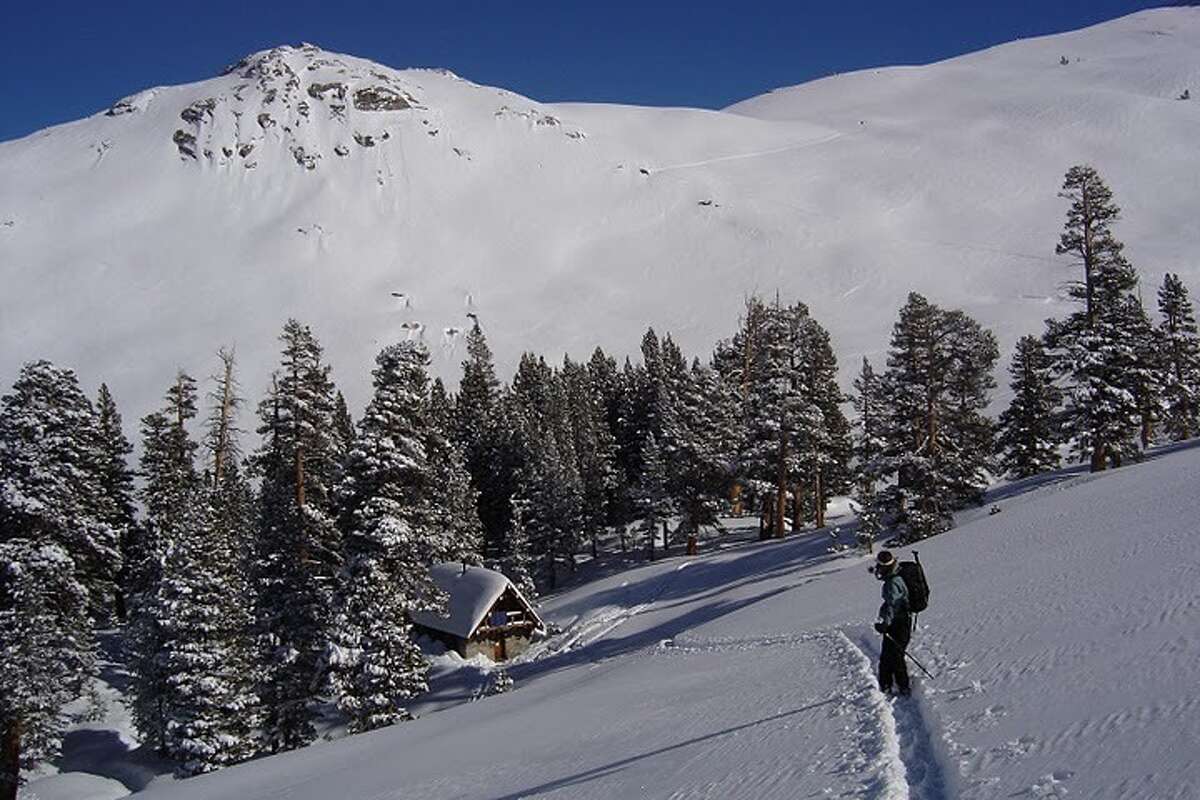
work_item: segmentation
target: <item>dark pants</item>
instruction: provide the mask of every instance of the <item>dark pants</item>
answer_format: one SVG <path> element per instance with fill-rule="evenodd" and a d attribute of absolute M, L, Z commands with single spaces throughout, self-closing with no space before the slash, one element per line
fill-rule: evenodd
<path fill-rule="evenodd" d="M 906 694 L 911 690 L 905 655 L 905 651 L 909 643 L 911 635 L 911 618 L 906 614 L 897 616 L 888 629 L 888 635 L 883 638 L 879 666 L 879 683 L 881 691 L 890 691 L 894 685 L 901 694 Z"/>

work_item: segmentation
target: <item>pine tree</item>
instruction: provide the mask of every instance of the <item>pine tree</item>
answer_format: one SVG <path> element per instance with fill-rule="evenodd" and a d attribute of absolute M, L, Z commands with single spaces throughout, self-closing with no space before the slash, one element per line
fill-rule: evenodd
<path fill-rule="evenodd" d="M 289 319 L 280 338 L 283 343 L 281 365 L 267 397 L 259 406 L 261 445 L 252 462 L 261 481 L 254 570 L 257 612 L 266 669 L 261 690 L 266 740 L 272 752 L 300 747 L 313 739 L 315 681 L 323 645 L 330 600 L 341 563 L 341 543 L 334 516 L 333 484 L 341 470 L 335 435 L 334 413 L 336 392 L 320 344 L 308 327 Z"/>
<path fill-rule="evenodd" d="M 859 543 L 868 552 L 872 551 L 874 542 L 884 528 L 884 510 L 876 487 L 888 468 L 882 458 L 887 444 L 888 399 L 884 378 L 875 372 L 869 360 L 864 356 L 859 375 L 855 378 L 852 400 L 856 413 L 853 455 L 856 462 L 856 478 L 853 499 L 857 506 Z"/>
<path fill-rule="evenodd" d="M 478 495 L 478 514 L 482 528 L 481 555 L 488 560 L 496 559 L 513 519 L 511 499 L 516 489 L 516 477 L 519 461 L 512 423 L 503 404 L 500 383 L 496 376 L 492 355 L 483 332 L 477 322 L 466 335 L 467 357 L 462 363 L 463 372 L 454 412 L 454 438 L 462 450 L 465 467 L 470 475 L 472 488 Z"/>
<path fill-rule="evenodd" d="M 803 487 L 806 483 L 811 493 L 814 525 L 819 528 L 825 526 L 825 513 L 829 496 L 846 490 L 849 485 L 849 464 L 851 456 L 850 426 L 841 409 L 844 397 L 837 383 L 838 367 L 829 334 L 801 305 L 794 310 L 796 314 L 792 361 L 793 389 L 813 411 L 808 418 L 812 422 L 801 431 L 802 470 L 806 478 L 795 489 L 794 527 L 798 527 L 803 515 Z"/>
<path fill-rule="evenodd" d="M 175 708 L 171 694 L 171 678 L 169 617 L 174 596 L 169 582 L 188 566 L 171 560 L 178 549 L 187 546 L 188 539 L 201 539 L 204 534 L 203 502 L 195 462 L 196 445 L 186 427 L 197 414 L 195 380 L 181 371 L 166 393 L 165 407 L 144 417 L 142 423 L 143 443 L 140 470 L 143 481 L 140 496 L 147 515 L 133 549 L 131 617 L 127 632 L 133 717 L 142 739 L 155 751 L 168 756 L 171 719 Z"/>
<path fill-rule="evenodd" d="M 609 527 L 619 527 L 623 530 L 632 520 L 629 475 L 626 468 L 628 459 L 624 456 L 622 448 L 624 421 L 622 414 L 625 398 L 625 384 L 615 359 L 605 354 L 601 348 L 597 347 L 587 365 L 588 379 L 599 403 L 607 430 L 607 436 L 600 434 L 602 450 L 609 450 L 613 469 L 608 499 L 604 502 L 609 514 L 604 524 Z"/>
<path fill-rule="evenodd" d="M 1178 275 L 1168 273 L 1158 293 L 1158 307 L 1162 319 L 1159 329 L 1162 346 L 1161 383 L 1163 388 L 1164 417 L 1163 422 L 1164 430 L 1172 440 L 1179 441 L 1191 438 L 1200 430 L 1200 341 L 1193 306 L 1187 290 Z"/>
<path fill-rule="evenodd" d="M 513 519 L 502 541 L 498 544 L 492 566 L 507 577 L 527 599 L 533 600 L 537 595 L 534 573 L 533 559 L 530 553 L 529 539 L 524 520 L 527 512 L 526 503 L 518 499 L 513 504 Z"/>
<path fill-rule="evenodd" d="M 334 397 L 333 420 L 333 428 L 334 448 L 340 467 L 353 445 L 356 434 L 354 422 L 343 394 L 338 390 Z"/>
<path fill-rule="evenodd" d="M 88 592 L 91 615 L 105 620 L 112 611 L 120 565 L 120 530 L 112 524 L 119 512 L 104 487 L 105 453 L 97 414 L 71 371 L 57 368 L 47 361 L 33 361 L 23 366 L 10 394 L 0 398 L 0 541 L 25 537 L 41 544 L 58 544 L 76 564 L 76 576 Z"/>
<path fill-rule="evenodd" d="M 1055 252 L 1073 257 L 1082 270 L 1082 279 L 1070 284 L 1070 294 L 1083 307 L 1063 321 L 1049 320 L 1044 340 L 1059 373 L 1066 381 L 1064 418 L 1067 431 L 1073 436 L 1079 455 L 1090 463 L 1092 472 L 1119 465 L 1123 455 L 1133 450 L 1133 439 L 1141 426 L 1144 403 L 1138 401 L 1137 357 L 1139 346 L 1130 327 L 1136 315 L 1126 301 L 1137 284 L 1137 273 L 1123 255 L 1123 245 L 1112 234 L 1111 225 L 1121 217 L 1110 190 L 1092 167 L 1076 166 L 1068 170 L 1061 196 L 1071 201 L 1066 224 Z"/>
<path fill-rule="evenodd" d="M 598 538 L 614 516 L 610 505 L 614 500 L 614 493 L 617 486 L 616 443 L 606 419 L 605 400 L 587 367 L 565 358 L 562 370 L 562 379 L 577 471 L 580 477 L 582 533 L 590 541 L 593 558 L 598 557 Z"/>
<path fill-rule="evenodd" d="M 192 475 L 186 475 L 186 500 L 174 511 L 171 523 L 174 533 L 164 555 L 161 576 L 152 607 L 160 644 L 156 656 L 166 677 L 161 705 L 165 716 L 164 749 L 177 764 L 177 773 L 182 776 L 199 774 L 245 760 L 257 751 L 258 704 L 255 693 L 256 661 L 253 647 L 250 587 L 246 574 L 249 563 L 247 543 L 253 525 L 252 494 L 239 469 L 236 415 L 242 401 L 238 395 L 233 352 L 221 350 L 222 369 L 214 378 L 214 389 L 209 396 L 213 406 L 206 422 L 207 478 L 203 486 Z"/>
<path fill-rule="evenodd" d="M 675 511 L 667 483 L 667 472 L 661 450 L 654 436 L 650 433 L 640 449 L 643 466 L 642 474 L 634 492 L 635 505 L 641 522 L 640 529 L 646 535 L 648 556 L 652 561 L 655 556 L 655 540 L 661 527 L 666 524 L 669 517 Z"/>
<path fill-rule="evenodd" d="M 1001 468 L 1014 478 L 1030 477 L 1058 467 L 1061 460 L 1059 449 L 1062 437 L 1058 426 L 1057 409 L 1062 396 L 1054 381 L 1051 362 L 1040 340 L 1032 335 L 1019 339 L 1009 371 L 1013 398 L 1008 408 L 1000 415 L 997 444 L 1001 454 Z"/>
<path fill-rule="evenodd" d="M 680 530 L 693 542 L 703 526 L 720 527 L 720 514 L 732 482 L 734 460 L 739 446 L 737 439 L 740 428 L 737 424 L 735 396 L 715 370 L 695 362 L 689 371 L 679 376 L 674 383 L 672 403 L 664 420 L 663 436 L 665 445 L 668 492 L 680 516 Z"/>
<path fill-rule="evenodd" d="M 522 358 L 512 385 L 510 405 L 512 418 L 517 424 L 521 466 L 517 474 L 517 488 L 512 501 L 522 504 L 524 522 L 529 539 L 530 549 L 545 585 L 552 590 L 557 584 L 557 564 L 564 562 L 573 569 L 582 523 L 582 492 L 566 400 L 560 377 L 540 358 L 527 354 Z"/>
<path fill-rule="evenodd" d="M 77 577 L 78 565 L 56 541 L 34 541 L 24 538 L 8 538 L 0 542 L 0 732 L 0 799 L 15 800 L 22 769 L 30 769 L 57 756 L 69 717 L 63 708 L 86 693 L 89 681 L 95 672 L 95 654 L 89 613 L 90 595 Z"/>
<path fill-rule="evenodd" d="M 1165 412 L 1163 392 L 1164 354 L 1161 337 L 1149 318 L 1139 296 L 1128 295 L 1122 305 L 1122 327 L 1125 335 L 1131 340 L 1134 360 L 1123 378 L 1133 395 L 1138 417 L 1138 442 L 1141 448 L 1129 447 L 1127 454 L 1137 458 L 1155 441 L 1157 425 L 1161 422 Z"/>
<path fill-rule="evenodd" d="M 365 412 L 346 466 L 346 478 L 340 489 L 345 563 L 339 575 L 324 660 L 330 689 L 340 710 L 349 717 L 351 732 L 375 729 L 410 717 L 402 704 L 426 688 L 427 664 L 410 635 L 409 614 L 419 610 L 440 610 L 445 599 L 431 579 L 428 566 L 451 548 L 451 536 L 439 527 L 430 508 L 431 477 L 426 450 L 428 420 L 428 355 L 421 343 L 409 341 L 385 348 L 377 357 L 374 374 L 374 395 Z"/>
<path fill-rule="evenodd" d="M 428 428 L 426 440 L 426 450 L 429 467 L 430 506 L 434 516 L 433 523 L 445 534 L 449 549 L 436 555 L 437 561 L 459 561 L 472 564 L 481 564 L 482 529 L 478 511 L 478 493 L 472 488 L 470 475 L 465 469 L 462 451 L 452 437 L 454 404 L 447 394 L 441 380 L 437 378 L 431 386 L 427 408 Z"/>
<path fill-rule="evenodd" d="M 132 452 L 132 446 L 124 434 L 121 416 L 107 386 L 101 383 L 96 404 L 100 452 L 100 480 L 110 514 L 108 522 L 118 533 L 121 558 L 121 568 L 117 577 L 116 606 L 118 618 L 124 620 L 127 613 L 126 595 L 129 590 L 128 554 L 136 533 L 135 496 L 133 473 L 126 460 Z"/>
<path fill-rule="evenodd" d="M 947 327 L 945 339 L 949 357 L 949 368 L 944 382 L 949 404 L 942 425 L 954 432 L 954 454 L 945 463 L 956 507 L 971 503 L 982 503 L 985 489 L 995 469 L 994 422 L 985 415 L 991 392 L 996 386 L 993 374 L 999 351 L 995 336 L 960 310 L 945 312 L 944 323 Z"/>
<path fill-rule="evenodd" d="M 991 374 L 997 354 L 994 336 L 961 312 L 943 310 L 914 292 L 901 311 L 893 332 L 885 382 L 890 403 L 884 425 L 885 446 L 877 461 L 876 477 L 895 482 L 881 493 L 890 518 L 906 525 L 908 538 L 919 539 L 948 529 L 952 511 L 968 502 L 979 500 L 986 483 L 985 467 L 991 450 L 990 425 L 983 416 L 992 382 Z"/>
<path fill-rule="evenodd" d="M 747 319 L 757 319 L 757 328 L 744 334 L 750 354 L 741 379 L 745 386 L 745 411 L 747 422 L 747 446 L 742 458 L 742 467 L 758 494 L 772 498 L 769 507 L 763 507 L 771 525 L 764 525 L 763 532 L 779 538 L 784 534 L 789 496 L 796 500 L 808 466 L 819 470 L 819 461 L 826 446 L 824 413 L 809 385 L 812 362 L 806 340 L 808 309 L 802 305 L 786 307 L 777 302 L 771 306 L 761 306 L 757 313 L 748 313 Z M 799 510 L 793 515 L 793 526 L 797 526 Z"/>

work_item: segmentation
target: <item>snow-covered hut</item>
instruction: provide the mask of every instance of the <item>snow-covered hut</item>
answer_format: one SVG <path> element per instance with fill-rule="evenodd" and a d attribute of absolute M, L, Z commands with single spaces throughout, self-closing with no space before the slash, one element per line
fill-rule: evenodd
<path fill-rule="evenodd" d="M 447 616 L 429 612 L 414 612 L 412 621 L 419 631 L 444 644 L 466 658 L 482 654 L 496 661 L 508 660 L 527 649 L 534 635 L 545 631 L 544 625 L 530 604 L 506 576 L 496 571 L 455 562 L 434 565 L 431 569 L 432 580 L 448 595 Z"/>

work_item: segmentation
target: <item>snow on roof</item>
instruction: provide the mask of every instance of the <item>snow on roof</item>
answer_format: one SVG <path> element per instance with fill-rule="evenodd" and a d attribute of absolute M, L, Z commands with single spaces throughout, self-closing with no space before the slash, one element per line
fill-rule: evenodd
<path fill-rule="evenodd" d="M 435 564 L 431 569 L 431 578 L 449 597 L 447 604 L 448 617 L 430 612 L 413 612 L 412 621 L 417 624 L 464 638 L 469 638 L 498 599 L 510 588 L 532 612 L 532 607 L 507 577 L 498 572 L 477 566 L 468 566 L 464 572 L 463 565 L 458 562 Z"/>

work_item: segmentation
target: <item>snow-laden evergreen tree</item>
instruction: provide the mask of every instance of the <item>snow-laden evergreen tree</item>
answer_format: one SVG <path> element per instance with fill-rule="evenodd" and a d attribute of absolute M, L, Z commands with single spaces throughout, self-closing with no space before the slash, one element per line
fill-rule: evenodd
<path fill-rule="evenodd" d="M 0 541 L 27 537 L 39 544 L 58 544 L 75 563 L 77 577 L 88 592 L 91 614 L 98 619 L 107 619 L 114 606 L 116 579 L 121 567 L 120 530 L 114 523 L 119 513 L 104 485 L 106 457 L 96 410 L 80 388 L 75 374 L 43 360 L 24 364 L 10 393 L 0 398 Z"/>
<path fill-rule="evenodd" d="M 253 644 L 248 542 L 253 528 L 252 492 L 240 472 L 236 414 L 240 405 L 231 350 L 219 352 L 222 364 L 209 396 L 212 406 L 205 426 L 206 480 L 202 483 L 186 464 L 179 465 L 184 497 L 172 514 L 171 535 L 163 560 L 162 572 L 150 609 L 156 621 L 159 643 L 157 658 L 166 677 L 161 704 L 165 719 L 164 748 L 180 776 L 191 776 L 245 760 L 257 752 L 258 703 L 256 694 L 257 660 Z"/>
<path fill-rule="evenodd" d="M 470 475 L 465 468 L 462 450 L 453 438 L 453 421 L 454 403 L 448 395 L 440 379 L 435 379 L 430 390 L 427 413 L 426 453 L 429 466 L 429 501 L 433 517 L 432 523 L 444 533 L 444 540 L 448 546 L 444 552 L 434 554 L 437 561 L 458 561 L 471 564 L 481 564 L 482 530 L 478 509 L 478 493 L 472 488 Z"/>
<path fill-rule="evenodd" d="M 167 567 L 180 568 L 178 563 L 168 564 L 169 558 L 184 539 L 204 537 L 203 500 L 195 464 L 196 444 L 186 428 L 197 413 L 195 380 L 181 371 L 166 393 L 164 408 L 142 418 L 141 497 L 146 516 L 132 550 L 130 620 L 126 633 L 130 669 L 133 719 L 143 742 L 156 752 L 168 755 L 168 727 L 172 719 L 171 674 L 167 641 L 170 634 L 164 627 L 173 597 L 165 582 L 176 576 Z"/>
<path fill-rule="evenodd" d="M 669 489 L 667 470 L 661 449 L 651 432 L 640 449 L 643 468 L 639 481 L 634 489 L 634 500 L 640 521 L 639 528 L 646 536 L 648 554 L 650 559 L 655 558 L 655 540 L 675 509 Z"/>
<path fill-rule="evenodd" d="M 808 310 L 802 304 L 788 308 L 777 302 L 769 306 L 762 305 L 754 316 L 758 319 L 756 331 L 746 333 L 749 352 L 742 379 L 746 387 L 745 411 L 747 423 L 746 449 L 742 456 L 742 468 L 759 495 L 771 497 L 770 505 L 764 507 L 770 535 L 778 538 L 784 535 L 789 497 L 794 506 L 793 526 L 798 526 L 800 486 L 806 475 L 806 466 L 812 465 L 826 447 L 824 414 L 813 393 L 806 390 L 809 379 L 804 330 L 807 326 Z"/>
<path fill-rule="evenodd" d="M 338 469 L 337 479 L 334 485 L 339 484 L 342 477 L 341 469 L 354 441 L 356 434 L 354 422 L 344 397 L 341 391 L 337 391 L 334 398 L 333 417 L 333 428 L 334 448 Z"/>
<path fill-rule="evenodd" d="M 810 496 L 815 527 L 824 527 L 828 497 L 845 491 L 849 486 L 849 467 L 852 449 L 849 424 L 840 407 L 845 399 L 837 383 L 838 366 L 829 334 L 809 313 L 805 306 L 799 304 L 795 309 L 793 348 L 791 372 L 793 389 L 816 412 L 811 415 L 811 423 L 801 429 L 801 469 L 804 476 L 795 489 L 794 527 L 798 527 L 804 516 L 804 495 Z"/>
<path fill-rule="evenodd" d="M 1000 465 L 1005 473 L 1015 478 L 1024 478 L 1057 468 L 1062 460 L 1058 450 L 1063 441 L 1057 417 L 1061 394 L 1054 381 L 1052 365 L 1040 338 L 1026 335 L 1018 341 L 1009 371 L 1013 398 L 1009 406 L 1000 416 L 997 443 L 1001 458 Z"/>
<path fill-rule="evenodd" d="M 887 409 L 888 404 L 883 377 L 877 374 L 869 360 L 864 356 L 859 374 L 855 379 L 852 400 L 856 415 L 853 455 L 856 460 L 860 481 L 866 479 L 874 483 L 878 477 L 873 466 L 885 448 Z"/>
<path fill-rule="evenodd" d="M 690 369 L 675 379 L 672 394 L 672 402 L 663 421 L 663 435 L 668 487 L 673 505 L 678 512 L 680 533 L 692 539 L 706 526 L 720 527 L 720 515 L 732 484 L 734 461 L 740 445 L 737 437 L 741 432 L 737 412 L 736 393 L 712 367 L 701 365 L 697 360 Z"/>
<path fill-rule="evenodd" d="M 884 378 L 876 373 L 869 360 L 864 356 L 859 375 L 854 379 L 852 400 L 856 414 L 853 447 L 856 476 L 853 498 L 856 506 L 859 523 L 858 536 L 860 545 L 870 553 L 873 548 L 873 543 L 884 528 L 884 515 L 878 491 L 878 483 L 887 470 L 882 458 L 885 451 L 888 413 L 888 400 Z"/>
<path fill-rule="evenodd" d="M 1127 301 L 1137 285 L 1137 273 L 1124 256 L 1122 243 L 1115 238 L 1110 227 L 1121 216 L 1110 191 L 1093 167 L 1075 166 L 1067 172 L 1061 196 L 1071 201 L 1064 230 L 1055 251 L 1073 258 L 1082 271 L 1082 279 L 1071 283 L 1068 291 L 1082 308 L 1064 320 L 1048 320 L 1044 341 L 1064 384 L 1064 423 L 1081 459 L 1089 462 L 1092 472 L 1119 465 L 1124 455 L 1135 451 L 1134 439 L 1141 427 L 1143 409 L 1138 399 L 1140 372 L 1138 362 L 1139 342 L 1130 327 L 1136 317 Z"/>
<path fill-rule="evenodd" d="M 598 538 L 612 519 L 613 513 L 611 507 L 617 485 L 616 442 L 607 423 L 605 401 L 600 389 L 593 383 L 591 373 L 585 365 L 573 363 L 569 358 L 565 358 L 561 373 L 577 471 L 580 476 L 582 533 L 591 543 L 593 557 L 598 556 Z"/>
<path fill-rule="evenodd" d="M 1138 417 L 1138 442 L 1141 448 L 1130 447 L 1127 454 L 1139 458 L 1143 451 L 1151 445 L 1157 436 L 1157 427 L 1164 415 L 1163 381 L 1164 365 L 1164 351 L 1160 335 L 1148 316 L 1139 296 L 1131 294 L 1125 298 L 1121 308 L 1122 324 L 1126 335 L 1131 339 L 1135 360 L 1124 378 L 1133 395 Z"/>
<path fill-rule="evenodd" d="M 1161 381 L 1163 388 L 1164 415 L 1163 426 L 1166 433 L 1172 440 L 1179 441 L 1191 438 L 1200 432 L 1200 341 L 1193 306 L 1187 289 L 1177 274 L 1167 273 L 1158 293 L 1158 306 L 1161 318 L 1159 330 L 1162 347 Z"/>
<path fill-rule="evenodd" d="M 560 377 L 540 358 L 527 353 L 521 361 L 512 385 L 511 404 L 513 419 L 517 420 L 521 453 L 521 465 L 513 501 L 521 504 L 531 552 L 537 563 L 537 571 L 545 585 L 552 590 L 557 584 L 557 565 L 562 562 L 574 568 L 574 555 L 579 545 L 582 526 L 582 492 L 566 400 Z"/>
<path fill-rule="evenodd" d="M 426 449 L 429 425 L 428 404 L 427 350 L 419 342 L 408 341 L 384 348 L 376 358 L 374 394 L 360 422 L 358 435 L 346 464 L 346 477 L 340 489 L 345 564 L 338 577 L 324 658 L 328 687 L 340 710 L 349 717 L 351 732 L 375 729 L 409 718 L 404 703 L 426 689 L 427 664 L 410 635 L 410 612 L 442 609 L 445 599 L 430 576 L 429 565 L 452 548 L 451 533 L 442 528 L 431 508 L 431 476 Z"/>
<path fill-rule="evenodd" d="M 990 427 L 983 416 L 992 382 L 991 373 L 998 353 L 993 335 L 961 312 L 942 310 L 919 294 L 911 293 L 894 327 L 884 381 L 889 402 L 884 425 L 884 448 L 878 459 L 877 476 L 891 484 L 881 494 L 892 520 L 905 525 L 908 538 L 917 540 L 949 528 L 952 511 L 978 498 L 986 484 L 986 466 L 991 449 Z"/>
<path fill-rule="evenodd" d="M 109 523 L 118 532 L 121 557 L 121 567 L 117 580 L 116 608 L 119 619 L 124 620 L 127 612 L 127 598 L 129 575 L 126 555 L 134 538 L 136 521 L 134 476 L 127 460 L 133 449 L 123 431 L 122 418 L 107 385 L 101 383 L 96 404 L 100 451 L 100 478 L 110 514 Z"/>
<path fill-rule="evenodd" d="M 613 466 L 612 485 L 605 505 L 608 510 L 607 526 L 623 528 L 633 520 L 629 476 L 626 466 L 628 459 L 623 455 L 622 446 L 624 423 L 623 413 L 625 392 L 625 384 L 616 360 L 597 347 L 587 365 L 589 382 L 601 407 L 611 443 L 611 458 Z"/>
<path fill-rule="evenodd" d="M 944 314 L 946 330 L 944 341 L 948 349 L 949 368 L 945 378 L 945 388 L 948 400 L 946 413 L 940 424 L 954 432 L 954 457 L 945 462 L 956 506 L 983 502 L 983 493 L 995 468 L 994 422 L 984 413 L 989 403 L 991 390 L 995 389 L 994 368 L 1000 354 L 995 336 L 962 311 L 954 310 Z"/>
<path fill-rule="evenodd" d="M 78 566 L 57 541 L 10 538 L 0 541 L 0 731 L 0 800 L 16 800 L 21 769 L 29 769 L 57 757 L 68 718 L 64 707 L 87 693 L 89 681 L 95 672 L 95 657 L 89 609 L 89 593 L 78 579 Z"/>
<path fill-rule="evenodd" d="M 290 319 L 283 328 L 281 364 L 268 395 L 259 406 L 261 444 L 252 461 L 256 474 L 261 478 L 258 521 L 254 557 L 256 613 L 265 669 L 259 695 L 262 700 L 266 741 L 272 752 L 303 746 L 316 736 L 313 724 L 319 661 L 323 650 L 334 583 L 341 567 L 341 542 L 334 516 L 333 483 L 340 472 L 335 421 L 336 392 L 318 340 L 308 327 Z"/>
<path fill-rule="evenodd" d="M 488 561 L 496 559 L 513 519 L 511 498 L 516 490 L 519 455 L 512 421 L 503 402 L 500 382 L 496 376 L 492 353 L 477 321 L 466 335 L 467 356 L 462 365 L 463 373 L 455 403 L 454 420 L 454 438 L 462 449 L 465 466 L 471 478 L 472 487 L 478 493 L 478 511 L 483 533 L 481 553 Z"/>
<path fill-rule="evenodd" d="M 517 499 L 513 504 L 513 520 L 498 545 L 491 566 L 506 576 L 521 592 L 527 599 L 532 600 L 538 595 L 534 578 L 534 565 L 531 553 L 528 533 L 525 526 L 526 502 Z"/>
<path fill-rule="evenodd" d="M 622 528 L 640 519 L 635 500 L 636 490 L 642 471 L 641 448 L 649 432 L 641 401 L 645 393 L 642 387 L 648 379 L 645 367 L 641 364 L 635 365 L 627 356 L 620 371 L 616 376 L 617 384 L 614 437 L 616 442 L 619 479 L 627 490 L 621 499 L 619 519 Z"/>

